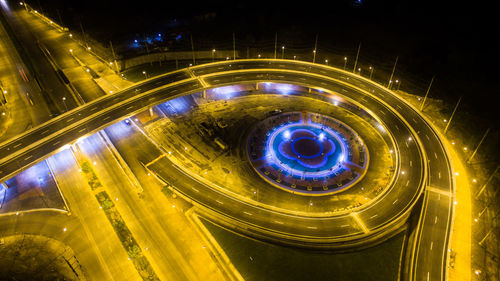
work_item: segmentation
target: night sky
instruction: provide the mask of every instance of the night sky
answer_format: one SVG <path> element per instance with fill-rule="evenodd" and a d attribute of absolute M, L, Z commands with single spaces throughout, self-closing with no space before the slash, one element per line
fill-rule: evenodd
<path fill-rule="evenodd" d="M 467 3 L 440 1 L 354 1 L 350 0 L 328 1 L 326 5 L 318 1 L 305 1 L 301 3 L 274 1 L 231 2 L 211 1 L 196 4 L 192 1 L 179 1 L 173 5 L 170 1 L 135 1 L 131 4 L 125 1 L 88 1 L 37 0 L 30 3 L 57 18 L 57 10 L 61 15 L 65 25 L 78 30 L 81 21 L 87 32 L 102 42 L 113 41 L 117 46 L 122 42 L 130 42 L 134 38 L 158 32 L 168 33 L 172 29 L 193 35 L 194 40 L 213 40 L 217 42 L 226 41 L 230 47 L 233 31 L 239 39 L 250 41 L 255 44 L 273 42 L 277 31 L 280 42 L 313 48 L 316 34 L 318 34 L 318 49 L 327 48 L 355 53 L 358 45 L 362 43 L 360 62 L 365 58 L 374 58 L 391 63 L 399 56 L 398 69 L 419 85 L 419 91 L 424 91 L 432 76 L 437 75 L 431 96 L 445 100 L 452 105 L 460 96 L 464 96 L 464 109 L 489 120 L 495 117 L 494 113 L 499 104 L 497 98 L 500 94 L 493 81 L 498 68 L 498 52 L 500 45 L 494 41 L 499 34 L 493 9 L 487 2 L 471 1 Z"/>

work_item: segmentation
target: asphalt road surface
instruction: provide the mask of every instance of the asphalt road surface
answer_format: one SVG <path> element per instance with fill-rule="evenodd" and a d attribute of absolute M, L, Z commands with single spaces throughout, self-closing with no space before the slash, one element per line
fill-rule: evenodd
<path fill-rule="evenodd" d="M 400 153 L 400 173 L 389 192 L 377 202 L 350 215 L 312 220 L 304 217 L 287 217 L 296 220 L 293 225 L 281 220 L 280 214 L 267 212 L 220 194 L 185 174 L 187 187 L 181 190 L 191 197 L 203 193 L 204 197 L 192 197 L 199 203 L 224 214 L 240 223 L 256 222 L 259 230 L 276 234 L 306 238 L 329 238 L 333 235 L 341 240 L 375 233 L 408 212 L 421 192 L 420 186 L 425 182 L 425 193 L 424 210 L 411 266 L 410 274 L 418 280 L 442 280 L 446 269 L 445 262 L 452 208 L 453 180 L 447 154 L 439 138 L 432 127 L 417 111 L 383 87 L 359 76 L 336 69 L 315 64 L 293 61 L 271 60 L 243 60 L 239 61 L 228 61 L 194 67 L 150 79 L 116 94 L 105 96 L 75 109 L 21 135 L 0 144 L 0 176 L 3 180 L 53 153 L 66 144 L 105 127 L 125 117 L 180 95 L 198 92 L 205 88 L 241 83 L 268 81 L 299 84 L 330 90 L 357 101 L 376 114 L 393 135 Z M 203 187 L 207 192 L 197 192 L 193 190 L 194 186 Z M 206 203 L 212 196 L 223 203 Z M 337 228 L 348 224 L 347 230 Z M 253 210 L 252 215 L 246 215 L 247 210 Z M 175 169 L 169 168 L 161 170 L 171 172 Z M 170 165 L 165 160 L 162 165 Z"/>

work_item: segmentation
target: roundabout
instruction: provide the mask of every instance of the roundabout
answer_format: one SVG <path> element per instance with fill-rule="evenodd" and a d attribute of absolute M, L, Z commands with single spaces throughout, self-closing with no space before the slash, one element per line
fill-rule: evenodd
<path fill-rule="evenodd" d="M 257 173 L 271 184 L 290 192 L 305 195 L 324 195 L 336 193 L 345 190 L 364 175 L 367 167 L 367 151 L 358 135 L 346 125 L 337 120 L 326 116 L 302 111 L 304 112 L 289 112 L 270 117 L 259 123 L 249 137 L 248 146 L 249 158 Z"/>
<path fill-rule="evenodd" d="M 144 168 L 180 196 L 192 203 L 200 214 L 236 232 L 260 239 L 288 245 L 311 248 L 348 249 L 376 244 L 402 229 L 412 211 L 419 212 L 418 227 L 411 249 L 410 274 L 440 276 L 446 268 L 446 253 L 453 210 L 454 182 L 447 152 L 436 129 L 419 111 L 405 102 L 388 89 L 363 77 L 336 68 L 299 61 L 258 59 L 220 62 L 196 66 L 148 79 L 113 95 L 107 95 L 64 114 L 40 126 L 27 131 L 16 140 L 3 143 L 0 152 L 4 153 L 0 171 L 4 179 L 80 138 L 94 133 L 114 123 L 176 98 L 192 95 L 208 104 L 213 91 L 236 85 L 244 90 L 229 92 L 221 102 L 222 106 L 233 103 L 232 92 L 256 93 L 256 100 L 260 102 L 263 89 L 282 100 L 266 110 L 270 111 L 290 100 L 291 107 L 282 114 L 306 111 L 330 117 L 349 126 L 367 146 L 367 168 L 363 178 L 343 191 L 323 196 L 305 196 L 286 191 L 264 180 L 248 162 L 228 162 L 233 168 L 214 172 L 208 169 L 191 171 L 169 155 L 180 156 L 148 135 L 156 149 L 141 158 Z M 329 148 L 320 141 L 320 133 L 309 128 L 310 133 L 282 150 L 290 159 L 283 157 L 290 164 L 301 165 L 297 156 L 302 160 L 326 152 Z M 250 123 L 238 124 L 242 131 L 227 132 L 234 141 L 221 155 L 249 157 L 247 139 L 244 132 L 269 117 L 248 112 Z M 246 173 L 255 175 L 248 189 L 235 190 L 235 181 L 223 186 L 214 181 L 230 179 L 237 169 L 245 169 Z M 344 120 L 332 113 L 333 108 L 347 109 L 367 127 L 354 127 L 348 118 Z M 347 195 L 358 200 L 357 204 L 338 209 L 330 207 Z M 385 158 L 393 163 L 384 172 L 371 174 L 379 165 L 374 163 Z M 369 144 L 371 132 L 376 132 L 387 145 L 383 146 Z M 315 101 L 309 108 L 300 108 L 300 103 L 293 102 L 298 96 Z M 177 147 L 191 155 L 198 153 L 197 147 L 176 143 Z M 279 90 L 284 85 L 298 87 L 300 95 Z M 270 187 L 253 190 L 255 177 Z M 373 193 L 367 192 L 365 183 L 374 183 Z M 335 149 L 331 156 L 343 150 L 334 141 Z M 325 111 L 318 111 L 318 103 L 326 104 Z M 376 182 L 387 173 L 388 181 Z M 414 208 L 420 200 L 423 206 L 422 210 Z M 65 125 L 72 120 L 78 120 L 70 126 Z M 271 83 L 277 88 L 265 89 Z M 32 144 L 28 146 L 17 145 L 23 142 Z M 430 263 L 424 263 L 423 259 L 433 259 Z M 310 191 L 323 191 L 321 187 Z M 428 251 L 431 242 L 434 250 Z M 30 141 L 34 135 L 38 141 Z"/>

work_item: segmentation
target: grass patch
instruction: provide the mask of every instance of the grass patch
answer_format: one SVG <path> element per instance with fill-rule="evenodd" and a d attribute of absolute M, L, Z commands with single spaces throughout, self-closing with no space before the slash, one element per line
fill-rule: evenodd
<path fill-rule="evenodd" d="M 386 281 L 398 281 L 399 264 L 401 249 L 405 234 L 401 233 L 379 245 L 356 252 L 346 253 L 330 253 L 310 251 L 275 245 L 257 241 L 243 237 L 219 227 L 212 223 L 200 218 L 204 225 L 209 230 L 220 245 L 236 268 L 246 281 L 277 281 L 285 280 L 289 281 L 310 280 L 329 280 Z"/>

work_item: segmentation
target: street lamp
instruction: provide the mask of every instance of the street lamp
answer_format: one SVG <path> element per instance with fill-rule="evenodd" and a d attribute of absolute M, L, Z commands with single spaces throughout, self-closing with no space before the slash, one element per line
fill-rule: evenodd
<path fill-rule="evenodd" d="M 359 75 L 361 75 L 361 68 L 358 68 Z"/>
<path fill-rule="evenodd" d="M 343 69 L 345 70 L 346 69 L 347 57 L 344 57 L 344 65 Z"/>
<path fill-rule="evenodd" d="M 214 62 L 214 59 L 216 50 L 214 48 L 212 51 L 212 62 Z"/>
<path fill-rule="evenodd" d="M 149 78 L 147 76 L 147 72 L 146 71 L 142 71 L 142 74 L 144 74 L 146 79 Z"/>
<path fill-rule="evenodd" d="M 371 80 L 372 78 L 373 71 L 373 67 L 371 66 L 369 67 L 370 73 L 369 79 Z"/>
<path fill-rule="evenodd" d="M 284 52 L 285 46 L 282 46 L 282 59 L 284 59 Z"/>
<path fill-rule="evenodd" d="M 63 101 L 65 108 L 66 113 L 68 111 L 66 103 L 65 104 L 66 97 L 62 97 L 62 101 Z"/>
<path fill-rule="evenodd" d="M 398 86 L 396 90 L 396 91 L 400 91 L 399 90 L 401 84 L 401 81 L 397 80 L 395 80 L 395 83 L 399 84 L 398 85 Z"/>
<path fill-rule="evenodd" d="M 325 59 L 325 62 L 327 66 L 328 64 L 328 59 Z"/>
<path fill-rule="evenodd" d="M 313 63 L 315 63 L 316 51 L 317 50 L 313 50 Z"/>

